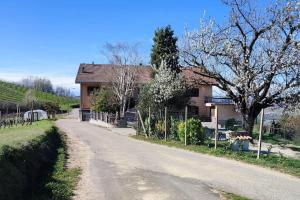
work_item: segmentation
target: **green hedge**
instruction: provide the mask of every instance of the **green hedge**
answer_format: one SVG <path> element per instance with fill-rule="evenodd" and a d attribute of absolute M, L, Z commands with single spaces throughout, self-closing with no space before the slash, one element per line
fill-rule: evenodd
<path fill-rule="evenodd" d="M 62 145 L 62 141 L 57 129 L 58 128 L 53 127 L 47 131 L 45 135 L 40 136 L 33 140 L 19 147 L 14 147 L 4 146 L 0 153 L 0 175 L 1 179 L 0 184 L 0 199 L 13 200 L 18 199 L 29 199 L 43 189 L 43 185 L 52 169 L 51 168 L 55 163 L 58 155 L 57 149 Z"/>

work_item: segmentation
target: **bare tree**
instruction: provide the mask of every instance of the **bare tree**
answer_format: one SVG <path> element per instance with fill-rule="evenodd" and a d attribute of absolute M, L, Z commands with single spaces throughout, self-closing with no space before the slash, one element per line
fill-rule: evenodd
<path fill-rule="evenodd" d="M 201 20 L 200 29 L 195 31 L 186 32 L 182 52 L 184 63 L 188 65 L 201 68 L 200 72 L 195 72 L 204 77 L 208 77 L 216 80 L 215 86 L 226 92 L 227 96 L 231 98 L 235 102 L 244 118 L 246 129 L 251 135 L 253 128 L 255 119 L 263 108 L 274 106 L 285 106 L 291 103 L 298 103 L 300 98 L 300 37 L 299 33 L 300 27 L 300 3 L 296 1 L 283 1 L 269 4 L 267 8 L 260 8 L 254 5 L 255 1 L 239 0 L 229 0 L 224 2 L 231 10 L 230 16 L 228 22 L 222 25 L 218 25 L 212 20 Z"/>
<path fill-rule="evenodd" d="M 114 71 L 114 78 L 112 82 L 112 88 L 114 95 L 115 93 L 116 98 L 119 103 L 121 117 L 122 115 L 123 117 L 126 110 L 126 106 L 128 101 L 132 96 L 135 85 L 136 70 L 136 66 L 138 66 L 141 62 L 141 58 L 138 53 L 137 49 L 137 45 L 130 45 L 125 43 L 121 43 L 113 44 L 107 43 L 104 47 L 106 56 L 110 63 L 117 65 L 113 67 Z"/>

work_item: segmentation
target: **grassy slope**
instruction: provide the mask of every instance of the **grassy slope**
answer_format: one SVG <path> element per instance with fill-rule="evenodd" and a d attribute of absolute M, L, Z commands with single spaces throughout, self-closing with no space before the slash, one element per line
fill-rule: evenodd
<path fill-rule="evenodd" d="M 45 131 L 49 129 L 53 124 L 51 121 L 44 120 L 42 121 L 34 122 L 33 125 L 29 126 L 22 126 L 20 125 L 15 127 L 9 128 L 4 128 L 0 129 L 0 150 L 3 145 L 15 146 L 13 147 L 15 147 L 22 143 L 29 141 L 45 133 Z"/>
<path fill-rule="evenodd" d="M 171 140 L 166 141 L 154 138 L 146 138 L 142 135 L 137 136 L 133 136 L 133 138 L 150 142 L 162 145 L 166 145 L 166 146 L 179 148 L 195 152 L 208 154 L 220 157 L 224 157 L 252 164 L 270 168 L 299 177 L 300 177 L 300 160 L 274 155 L 261 155 L 261 159 L 259 160 L 256 159 L 256 153 L 250 152 L 234 152 L 229 149 L 225 144 L 220 143 L 216 151 L 215 149 L 206 145 L 191 145 L 185 146 L 181 142 L 177 141 L 169 141 Z"/>
<path fill-rule="evenodd" d="M 8 102 L 9 103 L 22 104 L 24 100 L 26 91 L 28 90 L 27 88 L 20 86 L 16 84 L 0 81 L 0 103 L 4 103 Z M 65 97 L 61 97 L 48 93 L 37 91 L 36 90 L 35 94 L 38 100 L 38 101 L 43 102 L 48 101 L 60 103 L 61 107 L 65 109 L 68 105 L 72 105 L 79 104 L 79 100 L 72 99 Z"/>
<path fill-rule="evenodd" d="M 37 196 L 32 198 L 33 199 L 45 200 L 52 199 L 69 200 L 73 196 L 73 192 L 79 180 L 79 176 L 81 171 L 79 168 L 66 169 L 66 158 L 67 160 L 66 152 L 65 137 L 63 142 L 59 149 L 57 149 L 58 155 L 54 166 L 48 166 L 51 168 L 53 167 L 53 171 L 49 175 L 43 189 Z M 18 148 L 21 144 L 25 144 L 44 134 L 48 130 L 53 126 L 53 121 L 45 120 L 42 121 L 34 122 L 33 125 L 25 126 L 19 126 L 10 128 L 0 129 L 0 150 L 5 145 Z"/>

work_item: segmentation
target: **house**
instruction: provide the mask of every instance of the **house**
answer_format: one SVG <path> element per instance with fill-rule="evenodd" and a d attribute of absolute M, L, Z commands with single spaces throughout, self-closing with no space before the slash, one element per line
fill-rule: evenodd
<path fill-rule="evenodd" d="M 120 66 L 109 64 L 86 64 L 82 63 L 79 67 L 75 82 L 80 85 L 80 120 L 87 120 L 90 110 L 90 106 L 89 97 L 94 90 L 98 88 L 105 87 L 110 87 L 113 81 Z M 193 88 L 190 94 L 189 108 L 189 112 L 200 117 L 204 121 L 211 121 L 212 119 L 213 107 L 207 106 L 207 103 L 211 103 L 216 100 L 212 96 L 212 90 L 213 80 L 207 78 L 201 77 L 193 72 L 198 69 L 190 68 L 182 68 L 182 72 L 183 76 Z M 137 100 L 138 93 L 143 84 L 147 83 L 151 81 L 153 72 L 151 66 L 137 66 L 133 67 L 135 75 L 135 86 L 134 97 L 133 101 Z M 223 120 L 226 120 L 226 118 L 231 118 L 231 116 L 235 117 L 234 106 L 233 102 L 228 100 L 219 103 L 222 108 L 222 113 L 227 113 L 226 116 L 220 118 Z"/>

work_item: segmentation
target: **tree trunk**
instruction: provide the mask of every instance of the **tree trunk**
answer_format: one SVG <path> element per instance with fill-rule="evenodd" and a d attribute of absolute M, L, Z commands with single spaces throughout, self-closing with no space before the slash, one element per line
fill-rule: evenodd
<path fill-rule="evenodd" d="M 256 117 L 250 116 L 249 116 L 245 119 L 246 125 L 245 123 L 245 128 L 247 132 L 249 135 L 250 136 L 253 138 L 253 130 L 255 122 Z"/>

